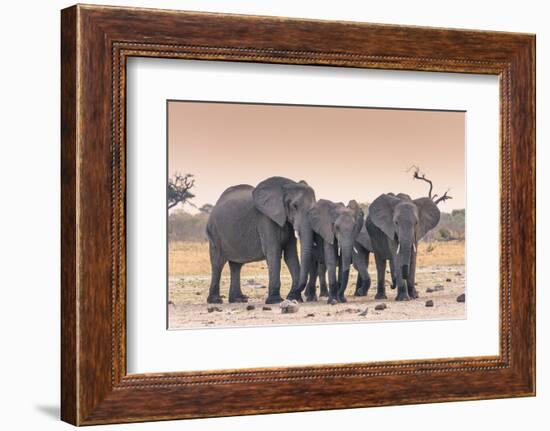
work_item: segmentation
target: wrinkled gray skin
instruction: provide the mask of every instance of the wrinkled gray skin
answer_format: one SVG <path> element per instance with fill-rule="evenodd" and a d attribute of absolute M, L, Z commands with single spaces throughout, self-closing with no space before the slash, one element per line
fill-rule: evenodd
<path fill-rule="evenodd" d="M 370 254 L 373 250 L 371 240 L 365 227 L 363 227 L 356 239 L 353 250 L 352 260 L 354 268 L 358 271 L 356 286 L 354 296 L 366 296 L 371 284 L 371 280 L 368 271 L 369 258 Z"/>
<path fill-rule="evenodd" d="M 426 197 L 413 200 L 407 195 L 403 194 L 394 195 L 390 193 L 381 195 L 373 201 L 369 208 L 369 214 L 366 221 L 366 227 L 371 239 L 372 245 L 374 251 L 378 278 L 376 299 L 386 299 L 384 280 L 385 275 L 386 261 L 389 260 L 395 272 L 395 283 L 398 289 L 396 300 L 402 301 L 419 298 L 415 287 L 416 253 L 418 241 L 430 230 L 438 224 L 440 217 L 440 212 L 436 205 L 431 199 Z"/>
<path fill-rule="evenodd" d="M 301 286 L 305 289 L 311 258 L 313 233 L 309 224 L 307 213 L 315 202 L 315 194 L 313 189 L 303 181 L 298 182 L 282 177 L 271 177 L 261 182 L 255 187 L 248 185 L 239 185 L 231 187 L 224 191 L 212 210 L 207 226 L 212 274 L 208 303 L 221 303 L 220 288 L 220 278 L 225 263 L 229 262 L 231 277 L 229 293 L 229 302 L 246 302 L 248 298 L 242 292 L 240 284 L 240 272 L 243 264 L 256 261 L 266 260 L 269 272 L 268 296 L 266 300 L 268 304 L 281 302 L 280 289 L 280 277 L 281 257 L 283 256 L 292 278 L 292 292 L 298 292 Z M 307 263 L 301 266 L 298 257 L 296 236 L 299 236 L 301 243 L 301 261 Z"/>
<path fill-rule="evenodd" d="M 373 252 L 371 240 L 364 226 L 355 241 L 352 254 L 352 263 L 358 274 L 354 296 L 366 296 L 371 284 L 371 279 L 368 272 L 369 256 Z M 306 301 L 317 301 L 316 288 L 316 281 L 319 279 L 320 292 L 319 297 L 328 297 L 328 291 L 326 281 L 326 266 L 324 260 L 323 250 L 319 245 L 321 241 L 318 234 L 314 233 L 313 261 L 310 269 L 310 273 L 305 293 L 306 295 Z M 341 275 L 340 266 L 340 260 L 337 261 L 338 271 L 337 284 L 339 284 L 339 279 Z"/>
<path fill-rule="evenodd" d="M 328 303 L 333 304 L 337 302 L 346 302 L 345 293 L 349 277 L 349 272 L 352 261 L 353 246 L 364 222 L 363 212 L 355 201 L 350 201 L 348 206 L 321 199 L 309 210 L 308 215 L 312 229 L 317 234 L 318 246 L 322 248 L 325 265 L 327 270 L 329 287 L 328 292 Z M 337 275 L 337 265 L 338 267 L 338 278 Z"/>
<path fill-rule="evenodd" d="M 310 302 L 318 300 L 316 292 L 316 282 L 319 278 L 320 292 L 320 297 L 328 297 L 328 290 L 326 280 L 326 267 L 324 259 L 324 251 L 321 245 L 321 240 L 318 234 L 314 232 L 313 243 L 312 261 L 311 263 L 309 276 L 305 291 L 306 301 Z"/>
<path fill-rule="evenodd" d="M 356 240 L 353 256 L 353 266 L 358 272 L 356 284 L 356 290 L 353 296 L 366 296 L 371 285 L 371 280 L 368 269 L 370 253 L 373 253 L 374 251 L 370 237 L 365 227 L 364 226 Z M 392 260 L 389 259 L 392 282 L 391 288 L 395 290 L 396 284 L 396 278 Z"/>

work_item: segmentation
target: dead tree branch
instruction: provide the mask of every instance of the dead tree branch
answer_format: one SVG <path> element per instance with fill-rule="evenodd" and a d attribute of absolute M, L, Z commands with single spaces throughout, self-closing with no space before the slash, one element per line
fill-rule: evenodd
<path fill-rule="evenodd" d="M 452 196 L 449 196 L 448 193 L 450 190 L 451 189 L 447 189 L 444 194 L 440 197 L 436 199 L 435 199 L 437 195 L 434 195 L 433 200 L 434 198 L 434 202 L 437 206 L 440 202 L 445 202 L 446 200 L 453 199 Z"/>
<path fill-rule="evenodd" d="M 439 198 L 437 193 L 432 195 L 433 189 L 433 182 L 426 177 L 425 173 L 420 171 L 420 167 L 416 165 L 412 165 L 412 166 L 408 168 L 406 172 L 413 170 L 413 179 L 420 180 L 428 183 L 429 185 L 428 197 L 433 200 L 436 205 L 447 200 L 452 199 L 452 196 L 448 195 L 449 189 L 441 196 Z"/>
<path fill-rule="evenodd" d="M 195 182 L 193 174 L 186 174 L 184 175 L 177 173 L 168 180 L 167 195 L 168 209 L 172 208 L 180 203 L 187 203 L 191 204 L 190 200 L 196 196 L 190 191 L 194 186 Z"/>

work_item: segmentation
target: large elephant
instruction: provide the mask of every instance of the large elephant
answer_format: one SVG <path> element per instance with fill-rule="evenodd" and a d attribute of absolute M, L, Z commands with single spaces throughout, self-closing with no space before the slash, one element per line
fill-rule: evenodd
<path fill-rule="evenodd" d="M 318 242 L 324 253 L 324 261 L 327 269 L 329 286 L 328 295 L 328 303 L 333 304 L 337 302 L 346 302 L 345 291 L 348 281 L 354 243 L 356 238 L 359 233 L 364 222 L 363 212 L 355 201 L 350 201 L 346 207 L 341 203 L 335 203 L 327 200 L 321 199 L 309 210 L 308 215 L 312 229 L 317 234 Z"/>
<path fill-rule="evenodd" d="M 389 260 L 395 272 L 395 283 L 398 289 L 396 300 L 401 301 L 417 298 L 418 296 L 415 286 L 415 280 L 417 249 L 418 241 L 430 230 L 438 224 L 440 217 L 440 211 L 434 202 L 428 197 L 420 198 L 413 200 L 406 194 L 395 195 L 390 193 L 381 195 L 373 201 L 369 208 L 369 214 L 366 221 L 366 227 L 371 239 L 374 251 L 378 277 L 376 299 L 386 299 L 384 279 L 385 275 L 386 261 Z"/>
<path fill-rule="evenodd" d="M 240 284 L 240 272 L 243 264 L 256 261 L 266 260 L 269 272 L 268 296 L 266 300 L 268 304 L 281 302 L 280 287 L 280 275 L 281 257 L 283 256 L 292 278 L 291 294 L 305 288 L 311 257 L 313 233 L 306 214 L 315 202 L 315 191 L 304 181 L 296 182 L 284 177 L 271 177 L 261 182 L 255 187 L 248 185 L 238 185 L 225 190 L 213 208 L 207 224 L 212 274 L 208 303 L 222 303 L 219 284 L 222 270 L 226 262 L 230 263 L 231 279 L 229 293 L 229 302 L 246 302 L 247 298 L 242 292 Z M 299 235 L 301 250 L 301 260 L 305 264 L 300 266 L 297 250 L 297 239 Z"/>

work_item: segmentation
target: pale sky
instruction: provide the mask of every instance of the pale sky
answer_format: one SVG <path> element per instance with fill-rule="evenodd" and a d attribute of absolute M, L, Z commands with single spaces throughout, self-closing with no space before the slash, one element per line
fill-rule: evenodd
<path fill-rule="evenodd" d="M 414 198 L 428 195 L 428 184 L 411 178 L 412 172 L 406 172 L 411 165 L 418 165 L 434 183 L 434 193 L 442 194 L 449 188 L 453 199 L 440 204 L 440 210 L 448 212 L 465 206 L 465 112 L 397 110 L 384 109 L 211 103 L 169 101 L 168 106 L 168 173 L 171 177 L 175 172 L 195 174 L 194 204 L 200 206 L 206 203 L 214 204 L 225 189 L 236 184 L 256 184 L 269 176 L 283 176 L 296 180 L 305 179 L 316 191 L 316 197 L 345 202 L 352 199 L 362 202 L 371 202 L 383 192 L 408 193 Z M 187 211 L 194 212 L 190 206 L 184 206 Z"/>

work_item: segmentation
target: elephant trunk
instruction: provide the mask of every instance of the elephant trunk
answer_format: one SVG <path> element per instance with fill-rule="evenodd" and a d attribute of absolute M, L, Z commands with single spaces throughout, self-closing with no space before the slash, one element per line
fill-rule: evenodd
<path fill-rule="evenodd" d="M 348 283 L 350 267 L 352 262 L 353 241 L 345 241 L 341 243 L 341 254 L 340 258 L 341 270 L 341 274 L 342 274 L 340 282 L 340 295 L 343 295 Z"/>
<path fill-rule="evenodd" d="M 409 276 L 409 271 L 411 259 L 412 241 L 408 239 L 404 239 L 404 240 L 400 242 L 399 261 L 403 280 L 407 280 Z"/>
<path fill-rule="evenodd" d="M 313 235 L 313 231 L 309 223 L 306 218 L 303 223 L 299 230 L 300 244 L 301 251 L 300 252 L 300 265 L 299 288 L 299 292 L 302 292 L 305 288 L 308 278 L 311 267 L 312 261 Z"/>

